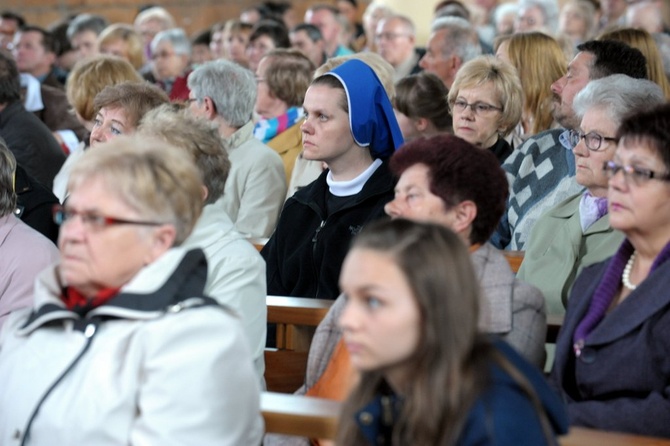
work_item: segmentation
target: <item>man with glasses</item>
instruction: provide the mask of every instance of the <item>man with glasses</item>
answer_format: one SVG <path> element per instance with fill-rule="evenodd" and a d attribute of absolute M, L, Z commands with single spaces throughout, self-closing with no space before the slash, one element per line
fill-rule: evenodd
<path fill-rule="evenodd" d="M 378 25 L 375 36 L 376 52 L 394 68 L 394 83 L 406 76 L 420 72 L 423 69 L 417 64 L 425 52 L 415 47 L 415 28 L 411 20 L 404 16 L 396 15 L 381 20 Z"/>
<path fill-rule="evenodd" d="M 503 166 L 510 182 L 510 196 L 505 214 L 491 241 L 498 249 L 524 250 L 526 241 L 538 218 L 552 207 L 583 189 L 574 179 L 576 171 L 569 130 L 579 129 L 580 120 L 573 110 L 573 99 L 590 81 L 616 74 L 622 74 L 639 79 L 647 78 L 646 61 L 641 52 L 622 43 L 611 41 L 590 41 L 579 45 L 577 54 L 570 63 L 566 74 L 551 85 L 554 96 L 552 116 L 563 127 L 545 131 L 530 137 L 508 157 Z"/>
<path fill-rule="evenodd" d="M 569 180 L 586 189 L 574 194 L 550 209 L 537 220 L 525 245 L 525 257 L 518 274 L 518 278 L 534 285 L 542 291 L 547 301 L 547 314 L 563 315 L 572 284 L 584 267 L 601 261 L 613 255 L 623 239 L 623 234 L 610 228 L 607 199 L 608 174 L 602 167 L 613 159 L 617 146 L 617 130 L 625 116 L 664 103 L 665 99 L 660 86 L 648 80 L 633 79 L 628 76 L 618 74 L 589 82 L 575 98 L 573 107 L 580 123 L 576 128 L 569 131 L 573 152 L 576 175 Z"/>

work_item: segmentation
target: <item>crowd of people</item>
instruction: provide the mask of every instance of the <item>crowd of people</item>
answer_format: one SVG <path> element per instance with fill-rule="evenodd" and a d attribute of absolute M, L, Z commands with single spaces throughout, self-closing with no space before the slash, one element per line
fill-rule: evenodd
<path fill-rule="evenodd" d="M 661 0 L 517 0 L 445 0 L 435 3 L 430 23 L 418 23 L 378 1 L 339 0 L 308 5 L 302 18 L 289 2 L 262 2 L 190 36 L 165 7 L 149 6 L 140 10 L 132 23 L 111 23 L 104 17 L 86 12 L 44 28 L 11 11 L 0 12 L 0 307 L 0 444 L 140 444 L 309 445 L 323 440 L 264 434 L 259 398 L 265 387 L 265 348 L 275 344 L 274 327 L 267 324 L 266 295 L 327 299 L 334 302 L 313 336 L 303 385 L 296 394 L 343 401 L 336 442 L 343 445 L 474 444 L 553 444 L 573 426 L 670 438 L 669 340 L 664 325 L 670 314 L 665 262 L 670 258 L 670 6 Z M 564 318 L 554 350 L 546 347 L 547 316 Z M 522 265 L 515 274 L 504 255 L 506 251 L 523 251 Z M 425 48 L 417 42 L 417 29 L 429 33 Z"/>

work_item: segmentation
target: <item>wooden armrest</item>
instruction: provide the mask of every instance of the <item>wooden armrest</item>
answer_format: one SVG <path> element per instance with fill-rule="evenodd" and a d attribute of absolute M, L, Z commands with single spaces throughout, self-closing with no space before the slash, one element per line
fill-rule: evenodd
<path fill-rule="evenodd" d="M 510 266 L 513 272 L 517 273 L 519 269 L 524 258 L 524 251 L 510 251 L 504 250 L 506 251 L 502 251 Z"/>
<path fill-rule="evenodd" d="M 341 405 L 339 402 L 325 399 L 294 395 L 269 392 L 263 392 L 261 396 L 261 408 L 265 423 L 266 432 L 288 435 L 294 435 L 313 438 L 335 439 L 337 430 L 337 422 Z"/>
<path fill-rule="evenodd" d="M 267 317 L 268 323 L 277 323 L 312 326 L 317 326 L 323 319 L 332 305 L 334 301 L 321 299 L 275 296 L 267 296 L 266 301 L 268 313 Z"/>
<path fill-rule="evenodd" d="M 259 237 L 257 238 L 248 238 L 247 240 L 254 245 L 254 246 L 259 252 L 263 249 L 265 245 L 269 240 L 269 238 L 265 238 Z"/>
<path fill-rule="evenodd" d="M 670 440 L 640 436 L 622 433 L 608 432 L 580 427 L 571 427 L 568 434 L 559 438 L 559 444 L 562 446 L 590 446 L 594 445 L 617 446 L 653 446 L 670 445 Z"/>

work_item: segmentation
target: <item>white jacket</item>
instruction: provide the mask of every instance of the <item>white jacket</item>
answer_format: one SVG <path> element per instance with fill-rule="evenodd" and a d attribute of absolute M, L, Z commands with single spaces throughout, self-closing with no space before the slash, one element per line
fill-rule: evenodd
<path fill-rule="evenodd" d="M 59 297 L 61 290 L 56 267 L 44 271 L 36 282 L 35 312 L 21 311 L 10 316 L 0 338 L 0 444 L 7 446 L 20 444 L 31 414 L 40 406 L 29 431 L 27 445 L 218 445 L 252 445 L 260 443 L 263 427 L 259 404 L 260 392 L 246 340 L 237 319 L 213 300 L 201 297 L 206 275 L 206 264 L 202 250 L 173 249 L 139 272 L 113 299 L 88 313 L 84 318 L 64 308 Z M 38 404 L 51 387 L 51 392 Z"/>
<path fill-rule="evenodd" d="M 201 215 L 194 229 L 182 246 L 186 248 L 201 248 L 207 257 L 208 271 L 205 294 L 216 299 L 220 303 L 229 307 L 238 314 L 250 344 L 252 356 L 259 379 L 263 380 L 264 368 L 264 350 L 266 342 L 267 320 L 266 289 L 266 274 L 265 261 L 254 246 L 235 230 L 234 226 L 223 207 L 222 198 L 216 202 L 205 206 Z"/>

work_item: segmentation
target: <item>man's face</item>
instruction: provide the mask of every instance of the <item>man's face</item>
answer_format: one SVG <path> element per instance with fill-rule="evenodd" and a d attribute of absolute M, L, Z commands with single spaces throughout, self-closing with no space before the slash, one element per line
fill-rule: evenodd
<path fill-rule="evenodd" d="M 91 30 L 84 30 L 73 35 L 71 41 L 72 48 L 77 52 L 79 59 L 81 59 L 98 54 L 97 34 Z"/>
<path fill-rule="evenodd" d="M 43 45 L 43 39 L 42 34 L 36 31 L 29 31 L 25 32 L 19 32 L 15 35 L 14 46 L 12 53 L 16 61 L 19 72 L 29 73 L 37 77 L 48 74 L 55 59 L 55 54 L 46 51 Z"/>
<path fill-rule="evenodd" d="M 292 47 L 297 49 L 302 52 L 313 62 L 315 66 L 319 66 L 322 64 L 324 56 L 324 49 L 323 40 L 313 42 L 305 30 L 301 30 L 290 33 L 290 39 Z"/>
<path fill-rule="evenodd" d="M 590 67 L 593 65 L 594 57 L 592 53 L 584 52 L 579 52 L 569 64 L 566 74 L 551 85 L 551 90 L 554 96 L 552 113 L 555 120 L 563 127 L 569 129 L 575 129 L 579 125 L 579 121 L 573 110 L 573 102 L 574 98 L 586 85 L 590 80 Z"/>
<path fill-rule="evenodd" d="M 0 18 L 0 49 L 10 49 L 10 45 L 13 41 L 16 33 L 19 27 L 17 22 L 15 20 L 11 19 Z"/>
<path fill-rule="evenodd" d="M 378 53 L 388 62 L 395 67 L 406 61 L 412 54 L 414 50 L 414 37 L 408 27 L 400 20 L 390 18 L 383 20 L 378 24 L 375 36 L 375 41 Z"/>
<path fill-rule="evenodd" d="M 331 44 L 338 42 L 338 36 L 340 31 L 340 27 L 335 17 L 332 12 L 325 9 L 314 11 L 308 11 L 306 15 L 306 22 L 316 26 L 320 30 L 325 41 Z"/>
<path fill-rule="evenodd" d="M 452 56 L 444 56 L 445 39 L 447 30 L 440 30 L 431 34 L 426 50 L 426 53 L 420 61 L 419 65 L 426 71 L 437 75 L 445 84 L 449 89 L 453 81 Z"/>

